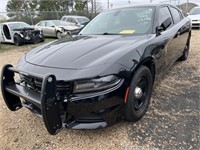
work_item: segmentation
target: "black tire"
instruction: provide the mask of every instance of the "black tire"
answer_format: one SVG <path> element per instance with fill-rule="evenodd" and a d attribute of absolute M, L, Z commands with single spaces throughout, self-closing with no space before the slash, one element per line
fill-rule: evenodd
<path fill-rule="evenodd" d="M 23 40 L 19 35 L 15 34 L 14 37 L 14 43 L 16 46 L 20 46 L 23 45 Z"/>
<path fill-rule="evenodd" d="M 56 37 L 59 39 L 63 38 L 61 36 L 61 32 L 59 31 L 56 32 Z"/>
<path fill-rule="evenodd" d="M 153 80 L 152 75 L 150 71 L 147 67 L 143 66 L 141 66 L 136 72 L 132 80 L 130 85 L 128 97 L 127 101 L 125 105 L 125 117 L 127 121 L 130 121 L 135 122 L 141 119 L 146 113 L 148 109 L 150 101 L 152 90 L 153 84 Z M 136 88 L 140 88 L 140 89 L 142 92 L 141 98 L 138 98 L 135 93 L 136 92 Z"/>
<path fill-rule="evenodd" d="M 189 37 L 184 49 L 182 56 L 177 60 L 182 61 L 188 60 L 187 59 L 189 54 L 190 44 L 190 37 Z"/>
<path fill-rule="evenodd" d="M 41 38 L 41 42 L 44 42 L 45 41 L 45 37 L 44 36 Z"/>

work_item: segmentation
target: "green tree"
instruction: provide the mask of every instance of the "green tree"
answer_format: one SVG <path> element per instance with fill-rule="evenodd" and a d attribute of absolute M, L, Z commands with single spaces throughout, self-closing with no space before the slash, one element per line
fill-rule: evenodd
<path fill-rule="evenodd" d="M 84 9 L 85 9 L 87 5 L 87 1 L 83 1 L 77 0 L 76 0 L 75 4 L 76 2 L 75 7 L 76 11 L 84 11 Z"/>
<path fill-rule="evenodd" d="M 21 18 L 22 14 L 21 15 L 21 11 L 23 4 L 16 0 L 9 0 L 7 3 L 6 9 L 8 13 L 7 14 L 10 18 L 17 19 Z"/>

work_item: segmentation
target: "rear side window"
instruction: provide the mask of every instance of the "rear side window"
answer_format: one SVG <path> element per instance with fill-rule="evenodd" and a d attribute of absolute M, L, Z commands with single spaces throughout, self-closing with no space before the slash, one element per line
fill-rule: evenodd
<path fill-rule="evenodd" d="M 45 22 L 41 22 L 37 25 L 40 26 L 45 26 Z"/>
<path fill-rule="evenodd" d="M 61 21 L 62 19 L 62 21 L 66 21 L 67 17 L 62 17 Z"/>
<path fill-rule="evenodd" d="M 159 11 L 159 27 L 166 19 L 171 18 L 172 20 L 171 14 L 168 8 L 169 7 L 161 7 Z M 168 28 L 172 26 L 172 24 L 168 27 Z"/>
<path fill-rule="evenodd" d="M 170 7 L 170 8 L 175 25 L 176 24 L 182 19 L 180 15 L 180 12 L 176 9 L 172 7 Z"/>

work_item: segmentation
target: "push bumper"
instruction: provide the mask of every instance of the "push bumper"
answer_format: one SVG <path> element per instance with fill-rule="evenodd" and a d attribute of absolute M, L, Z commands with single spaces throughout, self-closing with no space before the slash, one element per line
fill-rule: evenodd
<path fill-rule="evenodd" d="M 21 108 L 22 107 L 22 103 L 21 102 L 20 97 L 33 104 L 40 108 L 42 115 L 44 123 L 49 133 L 53 135 L 59 132 L 63 127 L 62 121 L 57 102 L 56 97 L 56 88 L 55 90 L 56 79 L 54 75 L 50 74 L 48 74 L 43 77 L 39 76 L 41 75 L 30 74 L 28 75 L 39 78 L 38 77 L 43 79 L 42 88 L 42 89 L 41 93 L 37 92 L 34 91 L 21 85 L 16 83 L 14 79 L 14 75 L 15 73 L 22 74 L 26 74 L 15 69 L 10 65 L 5 65 L 2 70 L 1 79 L 1 87 L 3 98 L 7 106 L 11 111 L 15 111 Z"/>
<path fill-rule="evenodd" d="M 93 94 L 80 94 L 71 96 L 71 97 L 60 102 L 58 101 L 56 93 L 56 77 L 52 74 L 48 74 L 44 76 L 41 76 L 37 74 L 28 74 L 15 69 L 10 65 L 5 65 L 3 68 L 1 78 L 1 88 L 3 97 L 5 102 L 7 106 L 11 111 L 15 111 L 23 107 L 23 103 L 21 102 L 20 98 L 24 99 L 27 103 L 38 108 L 40 110 L 39 113 L 42 117 L 45 125 L 49 133 L 53 135 L 56 134 L 65 127 L 75 129 L 91 129 L 102 128 L 113 124 L 120 121 L 122 116 L 123 100 L 120 93 L 123 93 L 122 83 L 110 90 Z M 15 73 L 22 75 L 27 75 L 36 78 L 42 79 L 42 87 L 41 92 L 35 91 L 27 87 L 15 82 L 14 77 Z M 28 108 L 34 111 L 34 107 Z"/>

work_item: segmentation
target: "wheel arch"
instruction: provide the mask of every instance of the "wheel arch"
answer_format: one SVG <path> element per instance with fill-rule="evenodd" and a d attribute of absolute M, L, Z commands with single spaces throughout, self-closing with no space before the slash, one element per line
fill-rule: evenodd
<path fill-rule="evenodd" d="M 132 70 L 129 82 L 128 81 L 128 85 L 130 85 L 132 79 L 136 71 L 142 66 L 143 66 L 147 67 L 150 71 L 152 75 L 153 79 L 153 83 L 154 83 L 156 70 L 155 62 L 154 58 L 150 57 L 148 57 L 146 58 L 137 64 L 137 66 Z"/>

